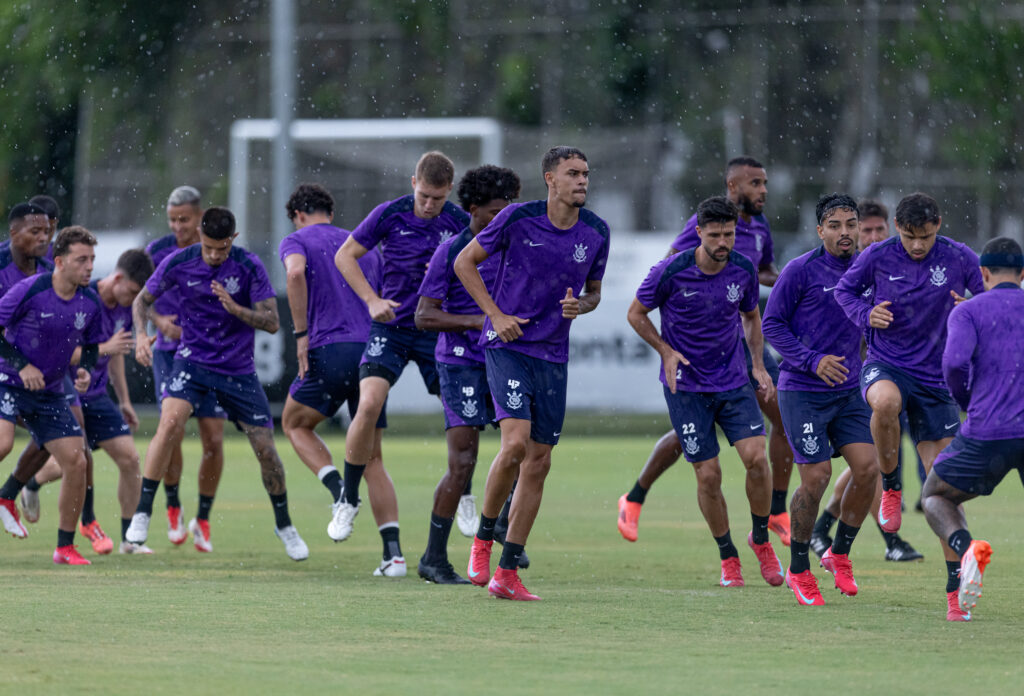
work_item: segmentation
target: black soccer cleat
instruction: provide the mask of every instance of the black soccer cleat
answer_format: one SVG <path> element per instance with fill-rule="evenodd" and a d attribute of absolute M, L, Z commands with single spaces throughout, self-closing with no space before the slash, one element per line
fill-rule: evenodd
<path fill-rule="evenodd" d="M 834 540 L 827 534 L 820 534 L 816 532 L 813 532 L 809 542 L 810 547 L 820 559 L 831 546 Z"/>
<path fill-rule="evenodd" d="M 894 535 L 892 544 L 885 553 L 885 561 L 912 561 L 921 560 L 925 557 L 904 540 L 897 535 Z"/>
<path fill-rule="evenodd" d="M 427 565 L 421 560 L 418 565 L 418 573 L 420 577 L 428 582 L 436 584 L 458 585 L 465 584 L 471 584 L 470 581 L 458 575 L 454 570 L 453 566 L 447 561 L 441 564 L 435 565 Z"/>

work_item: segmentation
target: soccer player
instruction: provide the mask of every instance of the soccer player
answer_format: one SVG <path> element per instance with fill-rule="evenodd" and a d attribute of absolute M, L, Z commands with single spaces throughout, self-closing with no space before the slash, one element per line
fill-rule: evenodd
<path fill-rule="evenodd" d="M 871 412 L 859 395 L 858 381 L 862 331 L 839 309 L 833 294 L 839 279 L 854 261 L 859 224 L 857 203 L 848 195 L 833 193 L 821 197 L 816 205 L 817 233 L 824 244 L 786 264 L 769 298 L 763 324 L 764 335 L 783 357 L 777 395 L 785 427 L 794 452 L 801 481 L 791 500 L 791 562 L 785 579 L 801 605 L 825 604 L 809 566 L 809 544 L 819 504 L 831 478 L 831 458 L 835 452 L 846 458 L 853 477 L 843 496 L 839 527 L 834 543 L 824 553 L 821 564 L 833 575 L 837 589 L 851 597 L 858 591 L 849 556 L 850 548 L 870 507 L 879 473 L 870 430 Z"/>
<path fill-rule="evenodd" d="M 75 527 L 85 498 L 86 474 L 85 445 L 80 427 L 72 415 L 65 399 L 64 380 L 76 347 L 82 345 L 81 360 L 77 373 L 76 387 L 83 390 L 89 385 L 89 372 L 98 356 L 100 300 L 93 291 L 82 286 L 88 283 L 93 268 L 95 239 L 85 228 L 74 226 L 61 231 L 54 246 L 55 271 L 19 281 L 0 301 L 0 325 L 5 329 L 0 341 L 0 436 L 0 458 L 9 454 L 13 445 L 15 423 L 21 418 L 35 440 L 55 457 L 63 472 L 59 502 L 58 542 L 52 558 L 56 564 L 89 565 L 74 546 Z M 8 532 L 17 537 L 28 536 L 14 509 L 14 501 L 24 482 L 11 475 L 0 490 L 0 520 Z"/>
<path fill-rule="evenodd" d="M 209 519 L 224 464 L 223 445 L 224 413 L 211 390 L 195 410 L 202 453 L 198 471 L 198 504 L 196 517 L 186 525 L 178 492 L 183 468 L 183 459 L 180 444 L 173 448 L 169 465 L 163 479 L 168 523 L 168 539 L 177 546 L 187 540 L 188 530 L 192 530 L 194 546 L 200 552 L 212 552 L 211 533 Z M 190 186 L 179 186 L 172 191 L 166 205 L 167 218 L 171 233 L 152 241 L 146 248 L 157 266 L 172 253 L 198 243 L 203 212 L 199 191 Z M 152 350 L 152 366 L 157 403 L 161 404 L 181 333 L 178 289 L 170 288 L 157 299 L 150 313 L 152 321 L 157 330 L 156 341 Z M 142 332 L 146 327 L 137 327 Z"/>
<path fill-rule="evenodd" d="M 968 621 L 982 589 L 982 576 L 992 553 L 989 542 L 972 539 L 961 504 L 980 495 L 990 495 L 1008 472 L 1016 468 L 1024 481 L 1024 382 L 1021 378 L 1021 355 L 1024 350 L 1024 292 L 1020 291 L 1024 273 L 1024 253 L 1017 241 L 998 237 L 985 245 L 979 262 L 986 292 L 954 308 L 948 317 L 948 334 L 942 359 L 942 372 L 954 398 L 968 416 L 954 440 L 938 454 L 923 490 L 923 508 L 930 526 L 954 553 L 947 560 L 947 621 Z"/>
<path fill-rule="evenodd" d="M 328 535 L 337 541 L 339 527 L 333 519 L 340 507 L 344 483 L 332 460 L 328 447 L 314 431 L 315 427 L 332 415 L 347 401 L 350 415 L 354 416 L 359 399 L 359 364 L 370 329 L 370 320 L 361 301 L 335 267 L 334 256 L 351 233 L 332 225 L 335 202 L 329 192 L 318 184 L 301 184 L 286 203 L 286 211 L 297 230 L 281 241 L 279 253 L 286 270 L 286 284 L 297 344 L 298 373 L 290 388 L 282 416 L 282 426 L 300 459 L 315 473 L 332 496 L 332 518 L 327 527 Z M 360 268 L 372 287 L 379 287 L 381 261 L 378 251 L 372 250 L 359 259 Z M 387 511 L 378 510 L 380 500 L 394 497 L 394 486 L 388 485 L 382 493 L 371 487 L 370 499 L 381 524 L 387 521 Z M 371 459 L 380 465 L 382 429 L 387 425 L 383 410 L 377 422 Z M 371 479 L 367 482 L 374 486 L 379 479 Z"/>
<path fill-rule="evenodd" d="M 636 333 L 657 351 L 663 362 L 662 380 L 670 419 L 696 475 L 698 503 L 718 547 L 721 561 L 721 586 L 738 588 L 744 584 L 738 550 L 732 542 L 726 504 L 722 493 L 716 421 L 736 449 L 746 469 L 746 488 L 753 526 L 746 540 L 758 559 L 763 579 L 774 587 L 783 583 L 782 567 L 769 541 L 768 524 L 771 502 L 771 475 L 765 451 L 764 422 L 746 371 L 742 335 L 746 335 L 758 387 L 771 399 L 775 388 L 762 361 L 763 349 L 756 269 L 747 258 L 733 250 L 738 210 L 726 197 L 714 197 L 701 202 L 697 209 L 699 246 L 667 258 L 655 265 L 639 288 L 626 316 Z M 661 328 L 660 334 L 647 315 L 659 308 Z"/>
<path fill-rule="evenodd" d="M 460 232 L 469 222 L 468 215 L 447 199 L 454 185 L 454 165 L 444 154 L 432 151 L 421 156 L 411 180 L 412 193 L 377 206 L 355 229 L 336 254 L 336 264 L 348 284 L 364 302 L 373 321 L 359 370 L 360 388 L 359 406 L 347 432 L 344 497 L 335 517 L 338 541 L 348 538 L 360 504 L 359 483 L 365 475 L 370 488 L 382 491 L 379 509 L 386 519 L 377 525 L 384 545 L 383 559 L 374 576 L 401 577 L 407 575 L 406 563 L 399 543 L 398 505 L 389 473 L 373 457 L 377 423 L 390 390 L 410 361 L 416 362 L 428 392 L 437 395 L 441 391 L 433 357 L 438 333 L 415 328 L 414 314 L 418 299 L 417 293 L 431 257 L 440 243 Z M 383 261 L 383 282 L 380 294 L 367 280 L 357 260 L 379 245 Z"/>
<path fill-rule="evenodd" d="M 734 250 L 748 259 L 754 267 L 760 285 L 773 286 L 779 273 L 774 264 L 773 245 L 769 224 L 763 213 L 767 195 L 767 174 L 763 165 L 751 157 L 738 157 L 729 161 L 726 170 L 727 198 L 739 208 Z M 773 474 L 771 513 L 768 527 L 778 535 L 783 544 L 789 545 L 790 523 L 786 509 L 786 498 L 793 461 L 793 452 L 787 440 L 777 402 L 756 387 L 757 381 L 749 374 L 760 409 L 771 423 L 768 445 L 769 458 Z M 678 436 L 672 430 L 658 441 L 632 490 L 619 499 L 618 529 L 628 541 L 636 541 L 639 517 L 647 492 L 661 474 L 677 461 L 682 451 Z M 697 216 L 693 215 L 687 222 L 682 232 L 671 245 L 669 255 L 695 248 L 701 244 L 697 230 Z M 766 346 L 761 359 L 775 384 L 778 380 L 779 368 Z M 747 373 L 752 373 L 751 357 L 747 355 Z M 744 352 L 750 352 L 744 343 Z"/>
<path fill-rule="evenodd" d="M 479 343 L 485 316 L 455 274 L 453 263 L 458 254 L 506 207 L 520 194 L 520 180 L 512 170 L 487 165 L 466 172 L 458 186 L 459 205 L 470 214 L 470 225 L 459 234 L 440 244 L 432 257 L 420 289 L 415 318 L 417 328 L 440 332 L 435 353 L 443 403 L 448 451 L 448 468 L 436 487 L 426 549 L 417 566 L 421 579 L 440 584 L 468 584 L 468 580 L 457 574 L 448 559 L 447 546 L 450 531 L 464 491 L 473 474 L 477 460 L 480 430 L 493 421 L 495 415 L 487 378 L 483 348 Z M 486 288 L 492 288 L 498 272 L 501 255 L 491 255 L 478 268 Z"/>
<path fill-rule="evenodd" d="M 291 559 L 299 561 L 307 559 L 309 550 L 292 523 L 288 511 L 284 469 L 274 445 L 272 416 L 266 396 L 256 375 L 254 363 L 255 329 L 275 333 L 279 327 L 275 296 L 265 269 L 257 256 L 232 244 L 235 237 L 235 218 L 227 208 L 211 207 L 203 213 L 199 243 L 177 252 L 163 260 L 133 304 L 133 324 L 144 327 L 157 297 L 176 289 L 182 332 L 172 368 L 169 372 L 158 427 L 147 451 L 139 503 L 125 538 L 136 545 L 146 542 L 155 492 L 169 464 L 173 450 L 181 444 L 187 419 L 213 393 L 230 418 L 245 432 L 259 462 L 264 486 L 273 506 L 277 533 Z M 146 367 L 153 361 L 149 337 L 141 330 L 136 339 L 136 360 Z M 199 523 L 195 520 L 190 526 L 194 536 Z"/>
<path fill-rule="evenodd" d="M 960 428 L 959 409 L 942 379 L 941 361 L 947 333 L 946 320 L 955 303 L 961 301 L 966 290 L 976 294 L 984 291 L 976 254 L 965 245 L 938 234 L 942 223 L 936 200 L 922 193 L 914 193 L 900 200 L 894 219 L 899 236 L 871 245 L 858 258 L 839 282 L 834 295 L 845 312 L 862 330 L 868 329 L 868 351 L 861 373 L 861 391 L 872 410 L 871 429 L 879 459 L 883 490 L 878 519 L 884 531 L 897 532 L 901 523 L 901 490 L 898 454 L 900 443 L 899 412 L 907 410 L 911 436 L 927 469 Z M 944 547 L 947 560 L 955 560 L 955 553 Z"/>
<path fill-rule="evenodd" d="M 832 544 L 831 528 L 840 515 L 840 507 L 846 488 L 852 478 L 852 469 L 846 468 L 836 480 L 831 497 L 815 524 L 810 541 L 811 548 L 820 558 Z M 863 199 L 858 204 L 860 219 L 860 227 L 857 239 L 857 249 L 860 253 L 869 246 L 889 237 L 888 208 L 880 202 L 872 199 Z M 923 559 L 923 555 L 897 533 L 887 532 L 878 527 L 886 545 L 885 560 L 905 562 L 914 561 Z M 872 503 L 871 513 L 877 524 L 877 515 L 882 491 L 880 477 L 877 482 L 875 498 Z M 909 430 L 905 411 L 900 415 L 901 433 Z M 923 466 L 918 455 L 918 466 L 923 480 Z M 902 445 L 899 456 L 902 464 Z"/>
<path fill-rule="evenodd" d="M 577 148 L 557 145 L 542 158 L 542 173 L 547 189 L 547 199 L 506 206 L 455 258 L 454 271 L 468 293 L 486 316 L 480 341 L 485 350 L 487 380 L 501 434 L 501 445 L 488 474 L 479 526 L 472 545 L 468 569 L 471 583 L 487 586 L 492 597 L 526 601 L 541 599 L 526 590 L 518 577 L 517 566 L 539 509 L 553 449 L 561 435 L 565 412 L 569 330 L 574 319 L 598 307 L 611 236 L 606 222 L 584 207 L 589 185 L 589 168 L 585 154 Z M 498 567 L 491 578 L 490 557 L 496 519 L 519 474 L 511 504 L 508 529 Z M 487 287 L 478 268 L 491 256 L 500 256 L 498 273 L 492 286 Z"/>

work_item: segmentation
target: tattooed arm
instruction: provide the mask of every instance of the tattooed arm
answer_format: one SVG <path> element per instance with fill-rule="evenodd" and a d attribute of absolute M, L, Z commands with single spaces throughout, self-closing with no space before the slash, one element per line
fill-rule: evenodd
<path fill-rule="evenodd" d="M 211 281 L 211 287 L 224 308 L 228 312 L 253 328 L 275 334 L 279 328 L 279 319 L 276 298 L 272 297 L 256 302 L 252 308 L 243 307 L 233 300 L 231 296 L 218 281 Z"/>

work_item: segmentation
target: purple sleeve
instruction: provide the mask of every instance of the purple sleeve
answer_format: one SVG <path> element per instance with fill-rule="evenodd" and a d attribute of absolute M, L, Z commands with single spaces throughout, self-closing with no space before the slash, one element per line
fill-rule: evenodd
<path fill-rule="evenodd" d="M 450 248 L 449 244 L 442 244 L 436 249 L 431 258 L 425 275 L 418 292 L 420 296 L 441 300 L 447 297 L 448 281 L 447 255 Z"/>
<path fill-rule="evenodd" d="M 267 299 L 274 298 L 276 294 L 271 284 L 265 267 L 256 255 L 249 252 L 249 258 L 253 265 L 252 276 L 250 282 L 250 300 L 253 304 Z"/>
<path fill-rule="evenodd" d="M 22 300 L 30 287 L 32 279 L 30 278 L 15 284 L 0 300 L 0 327 L 7 327 L 21 316 Z"/>
<path fill-rule="evenodd" d="M 154 298 L 158 298 L 174 285 L 173 278 L 166 278 L 166 270 L 169 260 L 177 254 L 171 254 L 164 258 L 156 268 L 154 272 L 145 284 L 145 290 L 151 294 Z"/>
<path fill-rule="evenodd" d="M 377 248 L 371 249 L 357 261 L 367 281 L 378 295 L 382 290 L 381 256 Z"/>
<path fill-rule="evenodd" d="M 770 266 L 775 260 L 773 246 L 773 239 L 769 228 L 766 225 L 760 265 L 763 268 Z"/>
<path fill-rule="evenodd" d="M 971 360 L 977 344 L 977 332 L 965 304 L 954 308 L 947 320 L 948 337 L 942 359 L 942 371 L 951 394 L 963 410 L 967 410 L 970 399 Z"/>
<path fill-rule="evenodd" d="M 762 324 L 762 331 L 768 341 L 782 356 L 786 361 L 807 371 L 814 372 L 823 354 L 809 349 L 796 337 L 791 328 L 792 318 L 803 292 L 804 268 L 796 270 L 791 262 L 780 274 L 776 283 L 769 295 Z"/>
<path fill-rule="evenodd" d="M 373 249 L 380 243 L 384 236 L 386 229 L 378 225 L 385 210 L 390 205 L 389 201 L 376 206 L 371 212 L 352 232 L 351 236 L 366 249 Z"/>
<path fill-rule="evenodd" d="M 984 286 L 980 270 L 980 261 L 976 253 L 964 244 L 964 273 L 965 287 L 974 295 L 984 292 Z"/>
<path fill-rule="evenodd" d="M 645 307 L 649 309 L 654 309 L 660 307 L 664 302 L 666 298 L 661 281 L 665 267 L 670 259 L 665 259 L 652 267 L 645 279 L 638 289 L 636 295 L 636 299 Z"/>
<path fill-rule="evenodd" d="M 865 290 L 872 285 L 873 270 L 872 265 L 874 248 L 870 247 L 863 251 L 841 278 L 834 292 L 835 298 L 849 319 L 862 329 L 867 328 L 870 314 L 873 308 L 871 303 L 863 299 L 862 295 Z"/>
<path fill-rule="evenodd" d="M 103 342 L 110 337 L 104 334 L 103 327 L 103 310 L 97 305 L 97 309 L 88 325 L 86 327 L 82 337 L 82 344 L 90 344 Z"/>
<path fill-rule="evenodd" d="M 745 274 L 746 286 L 742 297 L 739 304 L 739 309 L 743 312 L 748 312 L 752 311 L 758 307 L 760 290 L 756 271 Z"/>
<path fill-rule="evenodd" d="M 686 223 L 683 230 L 671 244 L 671 248 L 677 251 L 682 251 L 699 246 L 700 241 L 696 229 L 696 215 L 693 215 Z"/>
<path fill-rule="evenodd" d="M 587 278 L 588 281 L 593 280 L 598 281 L 602 280 L 605 273 L 610 244 L 610 235 L 604 238 L 601 248 L 595 258 Z"/>
<path fill-rule="evenodd" d="M 306 251 L 301 242 L 294 238 L 294 235 L 289 235 L 282 240 L 279 247 L 279 258 L 283 263 L 288 256 L 294 254 L 300 254 L 306 257 Z"/>
<path fill-rule="evenodd" d="M 488 226 L 476 235 L 475 239 L 486 252 L 490 255 L 508 248 L 509 242 L 508 219 L 514 210 L 518 209 L 518 205 L 514 204 L 508 206 L 498 213 Z"/>

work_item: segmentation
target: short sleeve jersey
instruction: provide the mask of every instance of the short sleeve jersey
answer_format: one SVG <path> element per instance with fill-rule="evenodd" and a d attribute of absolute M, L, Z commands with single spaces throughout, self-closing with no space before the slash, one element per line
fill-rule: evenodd
<path fill-rule="evenodd" d="M 480 315 L 482 311 L 466 290 L 454 271 L 454 260 L 474 237 L 468 226 L 458 235 L 442 243 L 434 253 L 418 295 L 442 301 L 441 309 L 449 314 L 468 315 Z M 463 332 L 440 332 L 435 351 L 436 360 L 443 363 L 457 365 L 476 365 L 484 362 L 484 354 L 480 342 L 481 330 L 468 330 Z M 491 255 L 477 267 L 488 291 L 492 291 L 501 255 Z"/>
<path fill-rule="evenodd" d="M 523 336 L 509 343 L 502 343 L 494 331 L 489 319 L 485 320 L 481 343 L 485 348 L 510 350 L 555 363 L 568 362 L 570 319 L 563 318 L 560 302 L 569 287 L 578 298 L 587 281 L 603 279 L 609 251 L 610 232 L 606 222 L 585 208 L 580 209 L 579 219 L 573 227 L 563 230 L 553 225 L 547 215 L 547 201 L 539 201 L 510 205 L 503 209 L 475 239 L 489 255 L 500 255 L 498 271 L 491 295 L 502 313 L 530 320 L 522 326 Z"/>
<path fill-rule="evenodd" d="M 131 306 L 125 307 L 115 303 L 114 307 L 109 307 L 100 299 L 100 311 L 98 320 L 100 327 L 98 342 L 104 342 L 121 330 L 132 331 L 132 321 Z M 111 356 L 99 356 L 95 365 L 91 372 L 91 379 L 89 387 L 84 396 L 88 398 L 106 394 L 106 390 L 109 380 L 109 374 L 108 370 Z M 88 287 L 99 297 L 98 281 L 93 281 Z"/>
<path fill-rule="evenodd" d="M 438 215 L 430 220 L 416 217 L 414 210 L 414 196 L 411 194 L 377 206 L 352 232 L 352 237 L 368 250 L 379 246 L 382 259 L 381 297 L 400 303 L 395 310 L 395 317 L 388 324 L 405 328 L 415 328 L 414 316 L 418 298 L 418 291 L 432 255 L 440 243 L 457 234 L 470 223 L 468 214 L 450 202 L 446 202 Z"/>
<path fill-rule="evenodd" d="M 722 392 L 737 388 L 748 382 L 740 313 L 754 310 L 758 307 L 759 289 L 754 265 L 744 256 L 732 250 L 724 269 L 713 275 L 706 275 L 696 263 L 694 248 L 664 259 L 654 266 L 636 293 L 636 299 L 647 309 L 659 309 L 662 339 L 687 359 L 691 365 L 679 365 L 677 372 L 677 388 L 697 392 Z M 664 370 L 659 370 L 661 382 L 665 383 Z"/>
<path fill-rule="evenodd" d="M 225 310 L 213 292 L 211 282 L 217 280 L 239 305 L 250 308 L 256 303 L 275 296 L 264 266 L 255 255 L 238 246 L 232 247 L 226 260 L 219 266 L 210 266 L 203 260 L 201 245 L 197 244 L 173 253 L 162 261 L 146 284 L 146 290 L 157 299 L 167 291 L 177 291 L 179 298 L 179 321 L 182 327 L 182 335 L 175 356 L 201 365 L 212 371 L 230 375 L 251 374 L 255 372 L 254 356 L 255 330 Z"/>
<path fill-rule="evenodd" d="M 853 258 L 844 261 L 828 253 L 822 246 L 790 261 L 783 269 L 769 297 L 763 321 L 764 336 L 783 357 L 778 388 L 785 391 L 813 391 L 824 392 L 856 388 L 859 382 L 861 331 L 845 314 L 836 302 L 834 294 L 840 278 L 853 263 Z M 843 364 L 849 371 L 846 381 L 830 388 L 815 372 L 820 361 L 826 355 L 844 356 Z"/>
<path fill-rule="evenodd" d="M 0 298 L 16 284 L 27 278 L 43 273 L 52 272 L 53 268 L 53 263 L 44 258 L 36 258 L 36 271 L 31 275 L 26 276 L 15 263 L 10 249 L 9 240 L 0 247 Z"/>
<path fill-rule="evenodd" d="M 283 239 L 279 248 L 279 256 L 282 262 L 295 253 L 305 257 L 305 276 L 307 287 L 307 323 L 310 349 L 339 342 L 365 342 L 369 337 L 370 319 L 364 303 L 348 284 L 335 265 L 335 253 L 350 235 L 349 231 L 326 224 L 316 224 L 298 230 Z M 372 249 L 359 259 L 359 265 L 371 287 L 376 289 L 380 287 L 381 264 L 380 256 L 376 249 Z"/>
<path fill-rule="evenodd" d="M 46 391 L 64 393 L 64 377 L 67 373 L 72 355 L 78 345 L 102 342 L 102 328 L 99 319 L 102 304 L 92 288 L 78 288 L 71 299 L 66 300 L 57 295 L 53 288 L 51 273 L 45 273 L 20 281 L 0 300 L 0 326 L 4 327 L 6 340 L 44 375 Z M 0 359 L 0 374 L 3 382 L 23 388 L 18 370 Z"/>
<path fill-rule="evenodd" d="M 863 330 L 869 327 L 868 317 L 874 306 L 884 301 L 893 302 L 887 307 L 893 315 L 893 322 L 888 328 L 867 330 L 868 360 L 879 360 L 900 369 L 926 385 L 944 387 L 941 369 L 943 349 L 946 343 L 948 315 L 955 305 L 950 290 L 962 296 L 966 289 L 977 295 L 984 291 L 977 255 L 968 246 L 939 235 L 934 245 L 925 258 L 917 262 L 908 255 L 898 236 L 874 244 L 864 250 L 842 278 L 835 292 L 837 300 L 849 318 Z"/>
<path fill-rule="evenodd" d="M 175 234 L 168 234 L 151 242 L 146 248 L 152 259 L 155 267 L 171 254 L 179 250 Z M 165 293 L 157 299 L 153 307 L 156 313 L 162 315 L 179 315 L 177 292 L 172 290 Z M 176 349 L 178 342 L 168 338 L 158 331 L 156 341 L 153 347 L 155 350 L 172 351 Z"/>
<path fill-rule="evenodd" d="M 751 217 L 750 223 L 739 217 L 737 221 L 734 250 L 744 256 L 758 269 L 769 265 L 774 262 L 773 242 L 768 221 L 762 213 Z M 672 248 L 681 251 L 695 248 L 700 245 L 700 239 L 697 233 L 697 217 L 695 213 L 686 223 L 683 230 L 672 243 Z"/>

